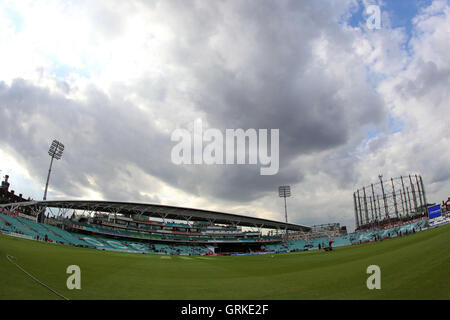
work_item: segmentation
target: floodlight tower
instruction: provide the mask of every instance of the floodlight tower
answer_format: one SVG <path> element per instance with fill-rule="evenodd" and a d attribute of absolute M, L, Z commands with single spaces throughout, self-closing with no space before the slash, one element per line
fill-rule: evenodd
<path fill-rule="evenodd" d="M 64 145 L 60 142 L 54 139 L 49 149 L 48 153 L 51 157 L 51 160 L 47 178 L 44 195 L 43 200 L 45 201 L 47 196 L 47 192 L 49 181 L 53 160 L 55 159 L 59 160 L 61 157 L 64 149 Z"/>
<path fill-rule="evenodd" d="M 290 186 L 280 186 L 279 189 L 279 197 L 283 197 L 284 198 L 285 206 L 285 218 L 287 224 L 288 222 L 287 209 L 287 205 L 286 198 L 291 196 L 291 193 Z M 288 234 L 287 229 L 286 227 L 286 232 L 285 237 L 286 235 L 286 241 L 288 238 Z"/>
<path fill-rule="evenodd" d="M 291 196 L 291 193 L 290 186 L 280 186 L 279 189 L 279 197 L 283 197 L 285 202 L 285 217 L 286 223 L 288 223 L 287 208 L 286 198 Z"/>

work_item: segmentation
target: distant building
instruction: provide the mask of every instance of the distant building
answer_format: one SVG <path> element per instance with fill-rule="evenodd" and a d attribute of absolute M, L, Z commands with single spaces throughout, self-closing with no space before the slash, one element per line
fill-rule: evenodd
<path fill-rule="evenodd" d="M 7 176 L 6 174 L 4 178 L 6 179 L 3 182 L 2 180 L 1 186 L 2 190 L 5 189 L 6 189 L 7 192 L 9 189 L 10 184 L 9 184 L 8 180 L 9 178 L 8 174 Z"/>
<path fill-rule="evenodd" d="M 442 201 L 442 205 L 441 207 L 443 212 L 449 212 L 450 210 L 450 196 L 446 201 Z"/>
<path fill-rule="evenodd" d="M 340 226 L 340 223 L 332 223 L 328 224 L 325 224 L 315 225 L 311 227 L 313 233 L 321 234 L 329 236 L 336 236 L 345 235 L 347 234 L 347 230 L 346 226 Z"/>
<path fill-rule="evenodd" d="M 0 196 L 0 203 L 6 203 L 21 202 L 31 200 L 30 198 L 26 199 L 20 194 L 16 195 L 14 190 L 9 191 L 10 184 L 8 180 L 9 179 L 9 175 L 5 175 L 4 179 L 1 183 Z"/>

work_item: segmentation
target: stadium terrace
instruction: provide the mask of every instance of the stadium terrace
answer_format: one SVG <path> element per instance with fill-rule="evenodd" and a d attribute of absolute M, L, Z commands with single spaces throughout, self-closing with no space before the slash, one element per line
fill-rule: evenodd
<path fill-rule="evenodd" d="M 0 220 L 11 231 L 18 231 L 35 239 L 45 237 L 55 242 L 108 250 L 167 253 L 192 255 L 199 254 L 224 254 L 258 252 L 265 251 L 263 244 L 283 242 L 287 232 L 304 233 L 311 231 L 311 227 L 240 215 L 180 207 L 135 203 L 100 201 L 28 201 L 1 205 L 2 214 Z M 52 213 L 54 217 L 45 216 L 45 211 Z"/>
<path fill-rule="evenodd" d="M 68 201 L 28 201 L 0 205 L 0 232 L 19 237 L 81 247 L 93 248 L 103 250 L 136 253 L 179 255 L 225 255 L 258 254 L 292 252 L 352 245 L 401 236 L 410 233 L 414 233 L 431 227 L 427 218 L 420 218 L 390 226 L 386 228 L 374 229 L 347 234 L 334 229 L 333 233 L 325 232 L 331 225 L 326 228 L 318 227 L 311 228 L 306 226 L 226 213 L 187 208 L 136 203 L 97 201 Z M 46 211 L 54 215 L 45 216 Z"/>
<path fill-rule="evenodd" d="M 122 252 L 185 255 L 230 255 L 275 253 L 321 249 L 332 250 L 332 247 L 345 246 L 396 237 L 423 230 L 448 221 L 448 217 L 442 215 L 438 204 L 439 217 L 429 218 L 415 207 L 415 211 L 411 211 L 407 220 L 399 219 L 390 219 L 388 224 L 378 225 L 365 229 L 360 228 L 353 233 L 348 234 L 345 226 L 341 227 L 338 223 L 312 226 L 313 227 L 229 213 L 173 206 L 127 202 L 72 200 L 63 200 L 41 201 L 27 200 L 8 191 L 9 184 L 7 178 L 2 182 L 0 212 L 0 232 L 18 237 L 75 246 Z"/>

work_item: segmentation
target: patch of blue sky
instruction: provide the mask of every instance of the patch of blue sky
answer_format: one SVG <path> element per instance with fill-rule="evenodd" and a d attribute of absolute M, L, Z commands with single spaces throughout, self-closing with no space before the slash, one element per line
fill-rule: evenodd
<path fill-rule="evenodd" d="M 364 148 L 369 141 L 376 138 L 381 135 L 383 135 L 383 133 L 379 128 L 372 124 L 370 125 L 365 125 L 364 128 L 366 135 L 366 136 L 359 144 L 358 149 L 364 149 Z"/>
<path fill-rule="evenodd" d="M 391 134 L 403 131 L 404 127 L 404 123 L 400 118 L 389 115 L 388 120 L 388 129 Z"/>
<path fill-rule="evenodd" d="M 366 142 L 383 134 L 391 134 L 403 131 L 404 127 L 404 123 L 399 117 L 395 117 L 391 114 L 388 115 L 387 124 L 387 132 L 383 132 L 379 127 L 372 124 L 366 125 L 365 124 L 364 129 L 366 133 L 366 137 L 364 141 L 365 142 Z"/>
<path fill-rule="evenodd" d="M 390 19 L 391 27 L 394 28 L 402 27 L 405 28 L 407 34 L 410 38 L 413 30 L 413 19 L 417 16 L 419 12 L 422 8 L 427 7 L 434 1 L 431 0 L 386 0 L 383 4 L 382 9 L 387 11 L 389 15 Z"/>
<path fill-rule="evenodd" d="M 383 131 L 382 131 L 376 126 L 372 124 L 369 124 L 364 126 L 364 128 L 366 135 L 364 139 L 360 141 L 356 148 L 357 153 L 361 152 L 365 152 L 367 146 L 369 142 L 369 141 L 385 134 Z"/>
<path fill-rule="evenodd" d="M 6 16 L 10 21 L 16 33 L 20 33 L 23 29 L 24 24 L 24 20 L 21 14 L 15 10 L 8 7 L 7 7 L 3 9 Z"/>
<path fill-rule="evenodd" d="M 417 16 L 421 9 L 429 6 L 434 1 L 430 0 L 390 0 L 380 1 L 375 0 L 366 2 L 369 4 L 379 5 L 381 13 L 381 27 L 387 27 L 387 24 L 383 24 L 383 14 L 387 13 L 389 17 L 389 28 L 404 28 L 409 41 L 413 33 L 413 19 Z M 365 25 L 368 17 L 366 11 L 366 7 L 362 0 L 357 0 L 358 5 L 350 7 L 350 13 L 346 22 L 350 27 L 360 27 Z"/>
<path fill-rule="evenodd" d="M 77 68 L 66 65 L 59 64 L 55 64 L 57 65 L 54 65 L 51 71 L 57 78 L 66 78 L 71 74 L 76 74 L 86 78 L 88 78 L 91 76 L 91 72 L 89 70 L 82 68 Z"/>
<path fill-rule="evenodd" d="M 404 127 L 404 123 L 401 119 L 390 114 L 388 117 L 387 130 L 381 130 L 379 127 L 372 124 L 363 126 L 365 131 L 366 137 L 358 144 L 358 149 L 363 150 L 369 141 L 379 137 L 397 133 L 403 131 Z"/>
<path fill-rule="evenodd" d="M 365 129 L 366 133 L 366 139 L 369 140 L 375 138 L 381 134 L 382 132 L 379 128 L 373 125 L 366 125 L 364 129 Z"/>
<path fill-rule="evenodd" d="M 361 0 L 358 0 L 356 6 L 352 6 L 349 8 L 350 12 L 346 15 L 347 19 L 346 21 L 342 21 L 344 22 L 348 25 L 352 27 L 360 27 L 366 23 L 365 8 L 365 7 Z"/>
<path fill-rule="evenodd" d="M 384 74 L 377 72 L 373 72 L 371 67 L 370 66 L 366 66 L 365 68 L 366 72 L 366 79 L 367 83 L 371 85 L 372 88 L 377 88 L 380 83 L 388 77 Z"/>
<path fill-rule="evenodd" d="M 366 137 L 362 140 L 359 143 L 354 151 L 358 154 L 363 154 L 367 152 L 367 147 L 369 146 L 369 142 L 380 137 L 386 136 L 386 132 L 385 132 L 378 127 L 372 124 L 370 125 L 366 125 L 365 124 L 364 129 L 366 133 Z"/>
<path fill-rule="evenodd" d="M 412 57 L 411 47 L 409 45 L 411 37 L 414 35 L 415 31 L 413 23 L 414 18 L 419 14 L 422 9 L 430 6 L 433 1 L 431 0 L 379 0 L 357 0 L 356 5 L 352 5 L 349 9 L 349 11 L 345 17 L 348 20 L 342 21 L 352 27 L 358 27 L 369 32 L 377 32 L 377 29 L 367 30 L 366 25 L 368 17 L 366 10 L 366 5 L 379 5 L 381 13 L 381 28 L 401 28 L 405 34 L 406 37 L 401 46 L 403 51 L 407 54 L 407 58 Z M 372 72 L 371 70 L 367 70 L 367 80 L 375 89 L 385 77 L 384 75 Z M 407 68 L 409 61 L 403 65 L 403 69 Z M 386 19 L 386 15 L 388 16 L 389 22 L 384 22 L 383 19 Z"/>
<path fill-rule="evenodd" d="M 52 62 L 52 68 L 50 72 L 54 74 L 57 78 L 61 78 L 65 79 L 72 74 L 78 75 L 82 77 L 89 78 L 100 73 L 100 67 L 94 63 L 86 59 L 82 58 L 83 67 L 76 67 L 65 64 L 60 62 L 57 58 L 53 57 L 49 57 Z"/>

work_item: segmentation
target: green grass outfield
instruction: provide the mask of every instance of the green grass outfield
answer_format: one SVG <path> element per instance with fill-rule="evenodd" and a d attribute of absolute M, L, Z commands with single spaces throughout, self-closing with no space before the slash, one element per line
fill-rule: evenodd
<path fill-rule="evenodd" d="M 0 235 L 0 299 L 61 299 L 52 292 L 36 283 L 5 258 L 7 254 L 14 256 L 18 264 L 41 281 L 70 299 L 289 299 L 450 299 L 450 224 L 441 227 L 395 239 L 349 247 L 338 248 L 331 252 L 315 251 L 272 255 L 207 257 L 187 257 L 118 253 L 43 243 Z M 81 267 L 81 290 L 68 290 L 66 286 L 66 267 L 73 264 Z M 366 268 L 373 263 L 381 268 L 381 290 L 368 290 L 366 286 Z"/>

